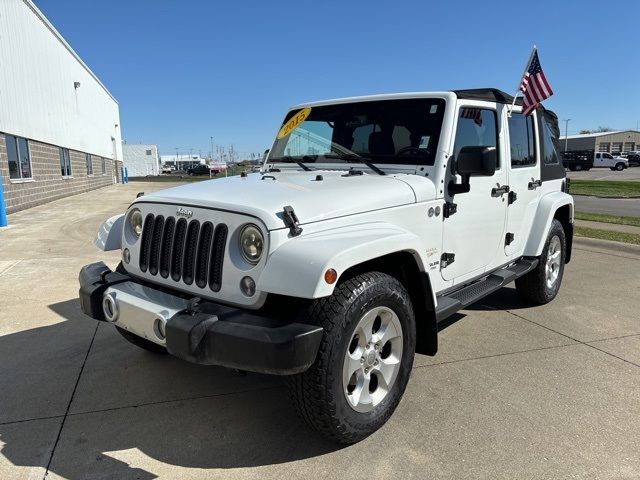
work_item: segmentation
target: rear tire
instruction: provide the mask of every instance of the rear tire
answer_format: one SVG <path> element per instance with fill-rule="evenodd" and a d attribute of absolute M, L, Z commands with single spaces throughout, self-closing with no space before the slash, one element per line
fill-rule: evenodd
<path fill-rule="evenodd" d="M 538 265 L 534 270 L 515 280 L 516 289 L 521 296 L 527 301 L 536 305 L 540 305 L 548 303 L 555 298 L 559 290 L 563 276 L 566 251 L 566 239 L 564 230 L 561 223 L 557 219 L 553 219 Z"/>
<path fill-rule="evenodd" d="M 582 169 L 582 165 L 576 165 L 575 169 L 577 170 L 575 171 L 581 171 Z"/>
<path fill-rule="evenodd" d="M 299 416 L 310 426 L 334 442 L 345 444 L 356 443 L 378 430 L 390 417 L 399 403 L 409 379 L 415 352 L 415 319 L 410 297 L 403 285 L 395 278 L 379 272 L 368 272 L 347 280 L 337 286 L 332 296 L 316 300 L 310 308 L 309 319 L 325 329 L 315 363 L 305 372 L 288 378 L 290 397 Z"/>
<path fill-rule="evenodd" d="M 153 353 L 162 355 L 167 353 L 166 348 L 162 346 L 140 337 L 120 327 L 116 326 L 116 330 L 128 341 L 138 347 Z"/>

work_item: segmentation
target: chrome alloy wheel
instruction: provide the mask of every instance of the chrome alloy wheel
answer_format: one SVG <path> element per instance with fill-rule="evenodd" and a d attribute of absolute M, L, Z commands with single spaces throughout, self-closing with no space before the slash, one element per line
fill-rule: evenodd
<path fill-rule="evenodd" d="M 346 352 L 343 367 L 343 390 L 348 403 L 356 412 L 365 413 L 371 411 L 387 396 L 393 386 L 399 371 L 402 357 L 403 347 L 402 327 L 397 314 L 388 307 L 381 306 L 368 311 L 361 318 L 357 324 Z"/>
<path fill-rule="evenodd" d="M 557 281 L 561 265 L 562 255 L 561 242 L 558 236 L 554 235 L 551 239 L 548 248 L 546 265 L 545 267 L 547 288 L 552 289 Z"/>

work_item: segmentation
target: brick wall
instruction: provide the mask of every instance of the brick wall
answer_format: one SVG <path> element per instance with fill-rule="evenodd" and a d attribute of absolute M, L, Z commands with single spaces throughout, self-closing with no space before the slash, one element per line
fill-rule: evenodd
<path fill-rule="evenodd" d="M 7 213 L 11 213 L 48 202 L 53 200 L 113 184 L 114 180 L 114 163 L 112 159 L 105 159 L 106 175 L 102 175 L 102 157 L 92 155 L 93 173 L 92 177 L 87 175 L 85 160 L 85 153 L 70 150 L 70 155 L 72 172 L 71 178 L 63 178 L 61 174 L 59 148 L 51 145 L 29 140 L 29 147 L 32 170 L 32 181 L 24 181 L 16 182 L 10 180 L 7 154 L 4 134 L 0 133 L 0 171 L 2 178 Z"/>

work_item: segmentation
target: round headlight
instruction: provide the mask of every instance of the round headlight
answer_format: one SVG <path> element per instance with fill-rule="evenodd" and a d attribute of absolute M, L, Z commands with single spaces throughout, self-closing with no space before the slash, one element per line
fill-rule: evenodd
<path fill-rule="evenodd" d="M 259 262 L 263 252 L 264 238 L 260 230 L 256 225 L 249 224 L 244 226 L 240 234 L 240 249 L 244 258 L 250 263 L 255 264 Z"/>
<path fill-rule="evenodd" d="M 129 217 L 129 224 L 133 233 L 134 233 L 136 237 L 140 237 L 143 227 L 143 220 L 141 212 L 137 209 L 133 209 L 130 213 L 128 219 Z"/>

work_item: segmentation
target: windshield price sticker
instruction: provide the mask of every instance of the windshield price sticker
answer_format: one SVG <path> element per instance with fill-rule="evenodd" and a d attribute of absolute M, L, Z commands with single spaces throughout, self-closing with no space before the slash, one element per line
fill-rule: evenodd
<path fill-rule="evenodd" d="M 278 139 L 281 139 L 287 136 L 301 124 L 308 117 L 311 112 L 311 108 L 305 108 L 301 110 L 282 126 L 277 136 Z"/>

